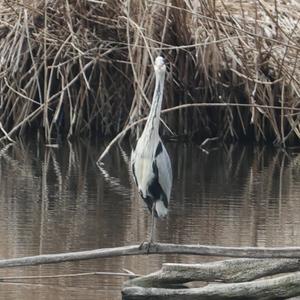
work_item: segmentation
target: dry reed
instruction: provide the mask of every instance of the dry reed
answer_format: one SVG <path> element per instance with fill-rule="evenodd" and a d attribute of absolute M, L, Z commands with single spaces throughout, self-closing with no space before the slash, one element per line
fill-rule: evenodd
<path fill-rule="evenodd" d="M 113 136 L 148 113 L 154 79 L 151 64 L 155 55 L 162 53 L 168 61 L 168 71 L 164 107 L 181 107 L 165 115 L 166 123 L 177 136 L 186 136 L 198 139 L 216 136 L 232 139 L 252 138 L 258 141 L 267 140 L 283 144 L 297 142 L 300 135 L 299 113 L 300 87 L 300 66 L 298 55 L 300 48 L 300 5 L 297 0 L 257 0 L 253 1 L 235 0 L 194 1 L 190 0 L 125 1 L 115 0 L 47 0 L 34 2 L 28 1 L 0 0 L 0 131 L 3 139 L 12 138 L 17 134 L 21 135 L 29 130 L 43 128 L 44 135 L 48 143 L 61 132 L 70 137 L 82 134 Z"/>

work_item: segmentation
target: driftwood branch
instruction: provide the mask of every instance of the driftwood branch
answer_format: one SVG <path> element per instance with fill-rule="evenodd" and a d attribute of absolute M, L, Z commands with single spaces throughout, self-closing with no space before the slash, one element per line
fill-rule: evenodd
<path fill-rule="evenodd" d="M 0 260 L 0 268 L 22 266 L 27 266 L 65 262 L 70 261 L 74 261 L 123 256 L 153 254 L 173 254 L 196 255 L 210 256 L 227 257 L 268 258 L 300 258 L 300 247 L 267 248 L 243 247 L 227 247 L 198 245 L 190 245 L 168 244 L 163 243 L 151 244 L 148 253 L 147 248 L 146 242 L 141 250 L 139 245 L 125 246 L 121 247 L 97 249 L 93 250 L 55 254 L 47 254 L 35 256 L 16 258 Z"/>
<path fill-rule="evenodd" d="M 126 282 L 122 291 L 123 296 L 123 300 L 155 299 L 158 300 L 176 300 L 229 299 L 284 299 L 300 295 L 300 260 L 295 258 L 293 259 L 247 259 L 235 259 L 197 264 L 180 264 L 168 263 L 164 264 L 161 270 L 150 274 L 129 280 Z M 206 282 L 210 283 L 204 287 L 182 288 L 178 288 L 181 284 L 194 281 Z"/>
<path fill-rule="evenodd" d="M 300 295 L 300 272 L 296 272 L 291 274 L 269 279 L 239 283 L 228 283 L 210 284 L 204 287 L 185 289 L 173 289 L 133 287 L 125 287 L 122 292 L 124 300 L 138 300 L 142 299 L 153 300 L 151 299 L 160 300 L 204 300 L 211 299 L 209 300 L 220 299 L 262 299 L 266 300 L 273 299 L 283 299 Z"/>
<path fill-rule="evenodd" d="M 125 283 L 126 286 L 157 287 L 165 287 L 172 284 L 180 284 L 194 281 L 217 282 L 221 281 L 227 283 L 251 281 L 260 278 L 281 273 L 286 273 L 300 270 L 300 261 L 297 259 L 234 259 L 229 260 L 198 264 L 182 264 L 164 263 L 162 269 L 156 272 L 130 280 Z"/>

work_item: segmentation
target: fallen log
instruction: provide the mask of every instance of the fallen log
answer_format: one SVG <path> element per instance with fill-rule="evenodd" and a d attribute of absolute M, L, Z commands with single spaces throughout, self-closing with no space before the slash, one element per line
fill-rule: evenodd
<path fill-rule="evenodd" d="M 140 245 L 135 245 L 111 248 L 107 248 L 84 251 L 53 254 L 46 254 L 34 256 L 6 259 L 0 260 L 0 268 L 23 266 L 29 266 L 64 262 L 113 257 L 134 255 L 171 254 L 198 255 L 207 256 L 230 257 L 259 258 L 300 258 L 300 247 L 265 248 L 245 247 L 228 247 L 199 245 L 190 245 L 168 244 L 162 243 L 150 244 L 149 253 L 146 242 L 140 250 Z"/>
<path fill-rule="evenodd" d="M 284 299 L 300 295 L 300 272 L 296 272 L 291 274 L 269 279 L 265 279 L 256 281 L 239 283 L 228 283 L 210 284 L 204 287 L 197 288 L 181 289 L 159 288 L 130 287 L 126 287 L 122 290 L 123 300 L 195 300 L 234 299 L 258 299 L 262 300 L 279 299 Z"/>
<path fill-rule="evenodd" d="M 228 260 L 198 264 L 183 264 L 165 263 L 159 271 L 153 273 L 128 280 L 125 284 L 125 286 L 158 287 L 165 287 L 171 285 L 180 284 L 194 281 L 217 282 L 223 282 L 227 283 L 251 281 L 262 277 L 269 276 L 281 273 L 286 273 L 300 270 L 300 261 L 297 259 L 234 259 Z"/>
<path fill-rule="evenodd" d="M 194 273 L 193 280 L 210 281 L 223 281 L 224 283 L 210 284 L 204 287 L 193 288 L 189 289 L 175 289 L 167 288 L 147 287 L 154 283 L 153 286 L 159 286 L 158 281 L 153 274 L 144 277 L 144 279 L 135 279 L 131 281 L 136 286 L 125 286 L 122 292 L 125 299 L 171 299 L 175 300 L 194 299 L 224 299 L 228 298 L 235 299 L 267 299 L 290 298 L 300 295 L 300 274 L 299 267 L 300 247 L 276 248 L 232 247 L 228 247 L 197 245 L 189 245 L 167 244 L 157 243 L 159 244 L 151 244 L 149 250 L 146 244 L 141 248 L 137 245 L 112 248 L 96 249 L 95 250 L 33 256 L 0 260 L 0 268 L 22 266 L 27 266 L 102 258 L 133 255 L 156 254 L 178 254 L 191 255 L 244 257 L 257 258 L 273 258 L 264 260 L 252 259 L 247 259 L 243 260 L 239 259 L 222 262 L 209 263 L 209 265 L 202 264 L 198 264 L 198 269 L 187 271 L 188 265 L 183 265 L 177 266 L 170 264 L 164 266 L 166 272 L 170 274 L 179 282 L 187 282 L 191 280 L 186 277 Z M 239 282 L 235 281 L 253 280 L 262 276 L 267 276 L 281 272 L 289 272 L 297 270 L 298 271 L 288 275 L 282 275 L 275 278 L 261 279 L 255 281 Z M 172 274 L 174 270 L 181 271 L 186 271 L 184 279 Z M 248 271 L 243 270 L 243 266 L 248 268 Z M 275 260 L 274 258 L 284 258 L 286 259 Z M 145 287 L 137 286 L 135 284 L 144 285 Z M 162 279 L 169 283 L 169 279 Z M 234 282 L 236 283 L 226 283 L 224 282 Z M 141 280 L 145 280 L 143 284 Z"/>

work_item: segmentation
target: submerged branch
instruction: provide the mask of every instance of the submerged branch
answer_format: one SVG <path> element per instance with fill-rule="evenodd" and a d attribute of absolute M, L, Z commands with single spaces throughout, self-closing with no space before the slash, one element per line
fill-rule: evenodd
<path fill-rule="evenodd" d="M 65 278 L 76 277 L 97 276 L 110 276 L 136 278 L 138 275 L 126 272 L 100 272 L 94 271 L 96 272 L 88 272 L 74 273 L 58 274 L 52 275 L 22 276 L 14 276 L 0 277 L 0 282 L 8 281 L 39 280 L 48 279 Z"/>

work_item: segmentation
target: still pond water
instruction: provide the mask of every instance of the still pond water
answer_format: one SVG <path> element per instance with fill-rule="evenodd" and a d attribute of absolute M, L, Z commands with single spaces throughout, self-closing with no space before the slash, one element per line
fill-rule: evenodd
<path fill-rule="evenodd" d="M 114 148 L 106 158 L 103 169 L 99 169 L 95 162 L 105 146 L 93 145 L 87 142 L 67 144 L 56 149 L 33 143 L 18 143 L 0 150 L 0 258 L 7 258 L 137 244 L 144 240 L 151 219 L 142 201 L 138 199 L 128 174 L 128 160 L 129 148 Z M 160 222 L 157 228 L 157 239 L 162 242 L 183 243 L 195 243 L 230 246 L 300 246 L 300 150 L 285 152 L 279 149 L 236 145 L 219 147 L 206 153 L 195 145 L 177 144 L 167 144 L 173 166 L 174 181 L 169 214 L 167 220 Z M 57 299 L 88 300 L 121 299 L 120 291 L 124 278 L 105 276 L 86 276 L 86 277 L 12 281 L 0 284 L 0 299 L 47 300 Z M 163 262 L 199 262 L 213 259 L 190 256 L 160 256 L 127 257 L 67 263 L 53 265 L 0 270 L 0 277 L 39 275 L 51 275 L 100 271 L 122 272 L 125 268 L 141 275 L 159 269 Z"/>

